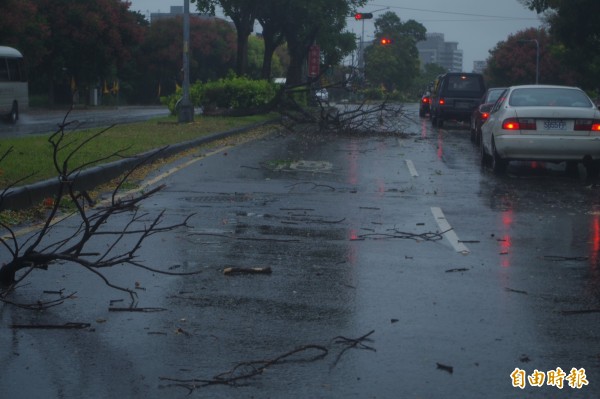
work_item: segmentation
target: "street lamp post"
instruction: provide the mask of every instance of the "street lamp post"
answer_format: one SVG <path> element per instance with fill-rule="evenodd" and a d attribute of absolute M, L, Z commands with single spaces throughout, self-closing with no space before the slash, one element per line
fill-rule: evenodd
<path fill-rule="evenodd" d="M 536 46 L 536 70 L 535 85 L 539 84 L 539 60 L 540 52 L 539 41 L 536 39 L 522 39 L 524 40 L 519 40 L 519 42 L 535 42 Z"/>
<path fill-rule="evenodd" d="M 178 115 L 178 123 L 188 123 L 193 122 L 194 114 L 194 109 L 190 97 L 189 59 L 189 38 L 190 34 L 189 17 L 189 0 L 184 0 L 183 32 L 183 71 L 182 98 L 179 104 Z"/>

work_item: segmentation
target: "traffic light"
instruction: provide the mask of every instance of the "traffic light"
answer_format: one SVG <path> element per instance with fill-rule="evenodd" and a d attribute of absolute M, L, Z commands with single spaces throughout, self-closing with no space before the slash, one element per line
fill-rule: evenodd
<path fill-rule="evenodd" d="M 384 46 L 388 45 L 392 43 L 392 40 L 386 37 L 382 37 L 380 40 L 380 44 Z"/>
<path fill-rule="evenodd" d="M 371 19 L 373 18 L 373 14 L 371 13 L 356 13 L 354 16 L 354 17 L 358 22 L 358 20 Z"/>

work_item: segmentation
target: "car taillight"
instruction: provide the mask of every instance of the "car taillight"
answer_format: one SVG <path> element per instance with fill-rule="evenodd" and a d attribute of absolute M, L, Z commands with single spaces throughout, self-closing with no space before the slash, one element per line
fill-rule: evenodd
<path fill-rule="evenodd" d="M 429 101 L 429 98 L 426 97 L 422 99 L 422 102 L 425 103 L 429 103 L 430 99 Z"/>
<path fill-rule="evenodd" d="M 446 104 L 445 103 L 445 102 L 444 98 L 440 98 L 439 100 L 439 104 L 442 105 Z"/>
<path fill-rule="evenodd" d="M 486 112 L 482 112 L 481 114 L 481 118 L 484 120 L 488 119 L 490 114 Z"/>
<path fill-rule="evenodd" d="M 574 129 L 576 131 L 593 131 L 600 132 L 600 120 L 584 119 L 577 119 L 579 120 L 575 120 Z"/>
<path fill-rule="evenodd" d="M 502 129 L 507 130 L 536 130 L 536 124 L 535 119 L 527 118 L 510 118 L 505 120 L 504 120 L 502 125 Z"/>

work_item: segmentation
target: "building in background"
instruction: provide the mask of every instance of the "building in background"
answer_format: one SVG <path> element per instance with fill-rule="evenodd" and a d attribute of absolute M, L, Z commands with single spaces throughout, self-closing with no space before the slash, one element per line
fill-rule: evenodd
<path fill-rule="evenodd" d="M 168 13 L 163 13 L 159 12 L 150 14 L 150 20 L 151 22 L 155 22 L 162 19 L 171 18 L 178 16 L 183 16 L 184 12 L 184 7 L 182 6 L 170 6 L 170 12 Z"/>
<path fill-rule="evenodd" d="M 427 39 L 417 43 L 417 48 L 419 52 L 419 56 L 422 66 L 429 63 L 434 63 L 439 65 L 451 72 L 463 72 L 463 51 L 458 48 L 458 42 L 445 42 L 443 33 L 427 33 Z"/>
<path fill-rule="evenodd" d="M 483 72 L 487 66 L 487 61 L 483 61 L 479 60 L 480 61 L 474 61 L 473 64 L 473 72 L 478 73 L 483 73 Z"/>

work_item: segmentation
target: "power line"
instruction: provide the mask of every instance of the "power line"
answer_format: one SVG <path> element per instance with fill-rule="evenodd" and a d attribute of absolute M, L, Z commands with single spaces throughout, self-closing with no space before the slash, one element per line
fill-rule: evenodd
<path fill-rule="evenodd" d="M 413 8 L 397 6 L 390 6 L 379 4 L 372 4 L 372 6 L 377 7 L 383 7 L 414 11 L 434 13 L 440 14 L 455 15 L 468 16 L 475 17 L 496 19 L 517 20 L 538 20 L 538 18 L 533 18 L 506 16 L 488 15 L 467 13 L 446 11 L 442 11 L 425 9 Z"/>
<path fill-rule="evenodd" d="M 499 19 L 488 19 L 484 20 L 480 19 L 418 19 L 418 22 L 422 23 L 425 22 L 478 22 L 480 23 L 499 22 L 513 21 L 516 19 L 512 18 L 508 19 L 501 18 L 497 18 Z M 524 21 L 530 19 L 521 19 Z"/>

